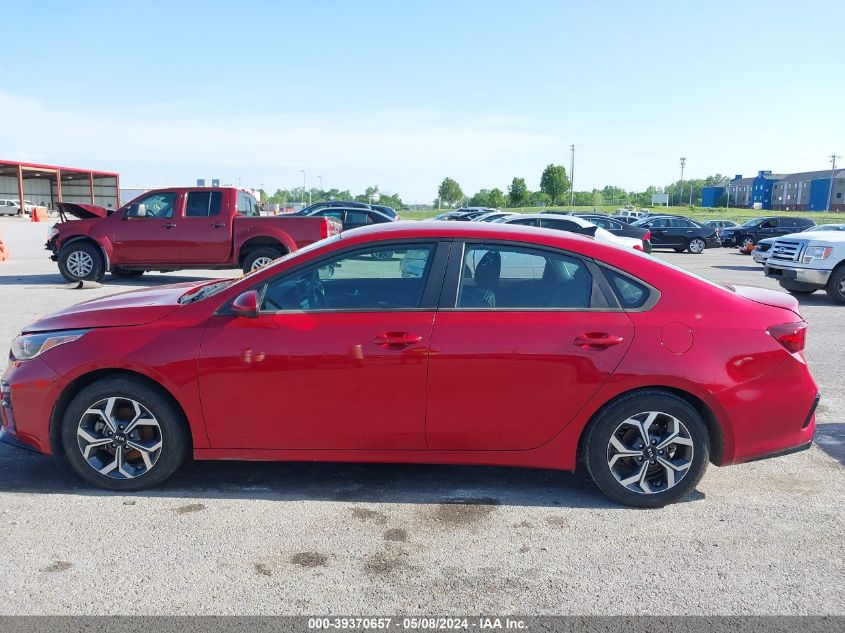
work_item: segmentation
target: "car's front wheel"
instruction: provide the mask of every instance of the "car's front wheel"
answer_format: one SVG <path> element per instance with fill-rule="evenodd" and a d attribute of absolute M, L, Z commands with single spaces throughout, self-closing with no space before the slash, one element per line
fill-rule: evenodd
<path fill-rule="evenodd" d="M 607 496 L 620 503 L 638 507 L 659 507 L 678 500 L 687 494 L 697 485 L 704 473 L 709 459 L 709 438 L 706 426 L 700 414 L 683 399 L 671 393 L 658 390 L 645 390 L 626 395 L 609 404 L 598 414 L 589 427 L 583 448 L 587 469 L 592 479 Z"/>
<path fill-rule="evenodd" d="M 158 391 L 140 380 L 119 377 L 98 381 L 85 388 L 73 398 L 64 413 L 61 431 L 62 444 L 67 458 L 75 471 L 85 480 L 99 487 L 113 490 L 130 491 L 148 488 L 159 484 L 168 478 L 188 457 L 191 445 L 188 429 L 181 413 L 175 405 Z"/>
<path fill-rule="evenodd" d="M 826 288 L 826 292 L 829 298 L 834 302 L 841 304 L 845 304 L 845 265 L 841 265 L 836 269 L 834 270 L 829 279 Z"/>
<path fill-rule="evenodd" d="M 58 264 L 60 273 L 68 282 L 91 281 L 99 282 L 103 278 L 105 271 L 104 259 L 98 247 L 88 241 L 77 241 L 64 246 L 58 254 Z"/>
<path fill-rule="evenodd" d="M 702 254 L 706 247 L 706 244 L 704 240 L 696 237 L 690 240 L 687 246 L 688 251 L 693 254 Z"/>

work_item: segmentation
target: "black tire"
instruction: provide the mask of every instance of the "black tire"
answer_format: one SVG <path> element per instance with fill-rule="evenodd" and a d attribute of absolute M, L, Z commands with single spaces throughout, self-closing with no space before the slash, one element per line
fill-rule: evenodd
<path fill-rule="evenodd" d="M 89 281 L 100 282 L 105 274 L 105 264 L 100 248 L 88 241 L 77 241 L 64 246 L 58 254 L 58 264 L 60 273 L 68 282 Z M 85 267 L 81 268 L 80 262 L 84 262 Z M 86 267 L 90 261 L 90 269 Z"/>
<path fill-rule="evenodd" d="M 171 400 L 143 381 L 125 377 L 116 377 L 100 380 L 83 389 L 69 404 L 62 417 L 61 438 L 65 455 L 73 469 L 87 482 L 104 489 L 123 491 L 132 491 L 146 489 L 160 484 L 172 475 L 189 456 L 191 447 L 190 433 L 183 415 Z M 151 467 L 143 473 L 133 478 L 117 478 L 102 474 L 84 458 L 77 437 L 80 422 L 89 408 L 108 398 L 129 399 L 134 400 L 149 411 L 158 423 L 161 448 Z"/>
<path fill-rule="evenodd" d="M 690 253 L 695 254 L 702 254 L 706 248 L 706 242 L 702 238 L 696 237 L 689 240 L 687 245 L 687 249 Z"/>
<path fill-rule="evenodd" d="M 274 260 L 282 257 L 284 253 L 278 249 L 270 247 L 261 247 L 249 252 L 243 261 L 242 269 L 245 274 L 251 272 L 256 262 L 265 259 Z"/>
<path fill-rule="evenodd" d="M 756 246 L 756 240 L 751 236 L 744 236 L 741 240 L 737 240 L 737 246 L 742 249 L 747 249 L 749 245 Z"/>
<path fill-rule="evenodd" d="M 113 276 L 123 278 L 135 278 L 140 277 L 146 272 L 143 270 L 134 270 L 119 268 L 115 268 L 109 273 Z"/>
<path fill-rule="evenodd" d="M 629 393 L 607 404 L 591 421 L 583 446 L 583 456 L 589 475 L 596 484 L 609 498 L 622 504 L 644 508 L 656 508 L 674 502 L 688 494 L 701 480 L 709 461 L 710 443 L 706 425 L 699 413 L 684 400 L 675 394 L 657 389 L 649 389 Z M 663 491 L 649 493 L 631 490 L 618 481 L 611 471 L 608 454 L 612 435 L 619 431 L 620 425 L 633 416 L 648 412 L 661 412 L 661 416 L 655 423 L 660 426 L 673 415 L 685 427 L 692 445 L 692 456 L 689 467 L 675 484 Z M 645 468 L 648 472 L 661 467 L 649 465 L 647 456 L 642 467 L 636 462 L 632 462 L 634 468 Z"/>
<path fill-rule="evenodd" d="M 840 304 L 845 304 L 845 265 L 841 265 L 833 271 L 829 279 L 825 289 L 828 296 L 832 302 Z"/>

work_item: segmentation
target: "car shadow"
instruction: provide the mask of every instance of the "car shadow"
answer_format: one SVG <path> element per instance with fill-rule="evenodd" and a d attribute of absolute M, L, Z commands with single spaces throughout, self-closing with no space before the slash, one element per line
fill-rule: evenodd
<path fill-rule="evenodd" d="M 819 448 L 830 456 L 838 461 L 841 465 L 845 465 L 845 423 L 825 423 L 821 424 L 817 424 L 815 433 L 814 442 Z"/>
<path fill-rule="evenodd" d="M 215 278 L 210 276 L 164 275 L 153 274 L 135 278 L 123 278 L 107 275 L 102 281 L 100 285 L 104 287 L 116 286 L 121 287 L 144 287 L 173 284 L 188 282 L 199 282 Z M 9 285 L 41 286 L 74 289 L 74 285 L 67 282 L 59 273 L 54 274 L 42 274 L 4 275 L 0 276 L 0 286 Z"/>
<path fill-rule="evenodd" d="M 762 273 L 763 271 L 762 265 L 758 264 L 745 266 L 739 265 L 712 265 L 711 267 L 716 269 L 737 271 L 744 272 L 750 271 L 754 272 L 758 272 Z"/>
<path fill-rule="evenodd" d="M 76 475 L 65 461 L 0 444 L 0 491 L 13 493 L 166 498 L 223 498 L 264 500 L 428 504 L 487 505 L 621 509 L 625 508 L 606 499 L 596 486 L 581 476 L 562 471 L 535 469 L 479 466 L 292 462 L 190 461 L 163 484 L 151 490 L 129 493 L 104 491 L 87 484 Z M 703 493 L 695 491 L 680 502 L 690 502 L 705 499 Z"/>

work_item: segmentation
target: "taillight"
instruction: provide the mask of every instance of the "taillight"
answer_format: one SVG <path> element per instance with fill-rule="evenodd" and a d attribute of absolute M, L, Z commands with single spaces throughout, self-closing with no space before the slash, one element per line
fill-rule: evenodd
<path fill-rule="evenodd" d="M 796 353 L 802 351 L 805 346 L 807 322 L 801 322 L 780 324 L 771 326 L 768 328 L 767 332 L 790 353 Z"/>
<path fill-rule="evenodd" d="M 342 229 L 342 225 L 336 220 L 332 218 L 325 218 L 321 226 L 321 239 L 323 239 L 340 233 Z"/>
<path fill-rule="evenodd" d="M 639 244 L 632 245 L 634 249 L 639 251 L 643 251 L 643 247 Z"/>
<path fill-rule="evenodd" d="M 651 235 L 650 231 L 646 231 L 648 232 L 641 238 L 645 241 L 650 241 L 651 239 Z"/>

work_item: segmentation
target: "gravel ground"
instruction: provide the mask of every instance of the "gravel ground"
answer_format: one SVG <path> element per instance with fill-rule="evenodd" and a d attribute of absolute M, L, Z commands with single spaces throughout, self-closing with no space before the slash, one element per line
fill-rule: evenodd
<path fill-rule="evenodd" d="M 824 395 L 818 413 L 817 444 L 812 450 L 779 459 L 722 469 L 711 467 L 696 491 L 683 502 L 660 510 L 642 511 L 612 505 L 591 485 L 570 474 L 538 470 L 468 467 L 198 462 L 188 465 L 159 490 L 128 495 L 109 494 L 86 486 L 62 462 L 0 445 L 0 614 L 450 614 L 487 612 L 529 614 L 845 614 L 843 533 L 845 529 L 845 375 L 844 308 L 828 304 L 823 292 L 801 300 L 810 328 L 807 356 Z M 67 290 L 43 247 L 47 225 L 2 218 L 0 225 L 13 258 L 0 264 L 0 345 L 6 345 L 26 323 L 59 307 L 133 287 L 142 287 L 236 272 L 150 274 L 139 280 L 113 282 L 94 290 Z M 715 280 L 775 287 L 752 261 L 726 248 L 699 255 L 658 254 Z"/>

